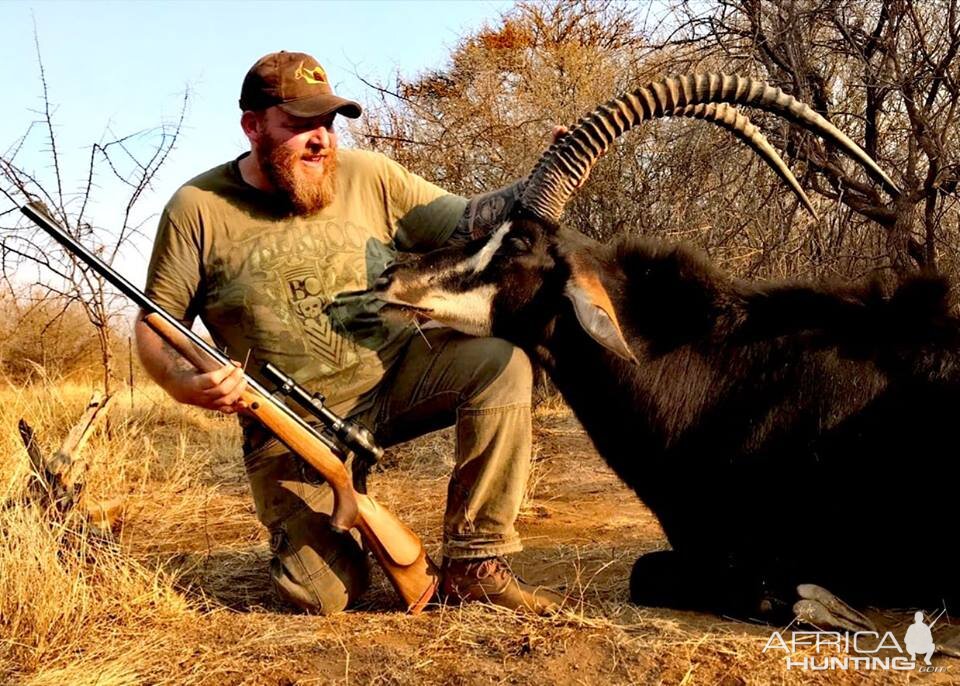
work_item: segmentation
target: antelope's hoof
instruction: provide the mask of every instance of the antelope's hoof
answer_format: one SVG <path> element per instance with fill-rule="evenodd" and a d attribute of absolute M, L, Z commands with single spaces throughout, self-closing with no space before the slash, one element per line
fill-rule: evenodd
<path fill-rule="evenodd" d="M 796 587 L 800 599 L 793 606 L 793 610 L 798 620 L 821 629 L 843 630 L 855 632 L 864 631 L 876 631 L 876 627 L 872 621 L 864 615 L 851 607 L 824 588 L 814 584 L 801 584 Z"/>

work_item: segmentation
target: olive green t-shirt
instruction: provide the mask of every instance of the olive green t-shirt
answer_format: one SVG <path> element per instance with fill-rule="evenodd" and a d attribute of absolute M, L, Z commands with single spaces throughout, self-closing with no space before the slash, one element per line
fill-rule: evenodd
<path fill-rule="evenodd" d="M 190 180 L 173 195 L 161 217 L 146 280 L 146 294 L 173 315 L 189 322 L 199 316 L 219 347 L 235 360 L 249 359 L 247 369 L 258 381 L 261 363 L 270 361 L 312 391 L 326 394 L 330 406 L 360 411 L 367 402 L 359 398 L 375 387 L 388 371 L 413 332 L 411 326 L 378 317 L 381 304 L 369 292 L 374 280 L 399 251 L 426 251 L 444 244 L 464 211 L 467 200 L 449 194 L 382 155 L 360 150 L 339 150 L 335 201 L 311 216 L 290 216 L 277 207 L 274 197 L 243 182 L 236 159 Z"/>

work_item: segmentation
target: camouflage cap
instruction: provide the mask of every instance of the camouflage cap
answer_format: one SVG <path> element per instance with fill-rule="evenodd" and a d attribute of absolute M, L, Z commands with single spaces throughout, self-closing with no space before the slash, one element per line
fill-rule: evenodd
<path fill-rule="evenodd" d="M 264 56 L 251 67 L 243 82 L 239 104 L 242 110 L 259 111 L 275 105 L 295 117 L 316 117 L 335 112 L 351 118 L 358 118 L 362 111 L 359 104 L 335 95 L 324 70 L 314 58 L 304 53 L 281 51 Z"/>

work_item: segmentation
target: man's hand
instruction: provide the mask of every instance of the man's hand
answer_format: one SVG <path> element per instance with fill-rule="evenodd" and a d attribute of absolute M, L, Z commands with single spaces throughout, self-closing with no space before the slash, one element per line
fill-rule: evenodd
<path fill-rule="evenodd" d="M 177 401 L 228 414 L 245 408 L 239 397 L 248 386 L 240 362 L 233 362 L 209 373 L 201 373 L 194 369 L 177 369 L 168 378 L 168 382 L 164 387 Z"/>
<path fill-rule="evenodd" d="M 460 244 L 488 234 L 508 218 L 513 207 L 522 195 L 525 178 L 513 183 L 513 184 L 491 192 L 474 196 L 470 200 L 464 214 L 448 240 L 449 245 Z M 570 131 L 566 126 L 554 125 L 551 134 L 551 142 L 556 143 Z M 586 180 L 586 176 L 578 186 L 582 186 Z"/>
<path fill-rule="evenodd" d="M 177 401 L 228 414 L 244 409 L 244 404 L 238 400 L 247 386 L 241 363 L 234 361 L 210 372 L 204 373 L 197 370 L 143 321 L 142 311 L 135 324 L 135 330 L 138 353 L 145 369 L 151 377 Z"/>

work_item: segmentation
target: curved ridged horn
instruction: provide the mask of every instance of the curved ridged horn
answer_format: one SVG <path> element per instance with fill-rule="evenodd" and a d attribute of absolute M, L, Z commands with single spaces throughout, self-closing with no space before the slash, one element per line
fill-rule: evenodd
<path fill-rule="evenodd" d="M 873 179 L 884 185 L 891 194 L 898 195 L 900 190 L 866 152 L 822 116 L 780 89 L 750 78 L 712 73 L 671 77 L 656 81 L 609 101 L 583 117 L 540 158 L 530 175 L 521 199 L 522 206 L 542 218 L 557 221 L 574 190 L 586 177 L 596 160 L 616 138 L 645 120 L 667 116 L 679 108 L 704 103 L 724 103 L 751 106 L 780 116 L 827 139 L 857 161 Z"/>
<path fill-rule="evenodd" d="M 789 186 L 806 209 L 815 219 L 817 215 L 801 186 L 788 167 L 760 130 L 755 127 L 749 119 L 735 108 L 722 103 L 696 104 L 675 108 L 669 115 L 695 118 L 714 123 L 729 131 L 749 147 L 774 170 L 784 183 Z"/>

